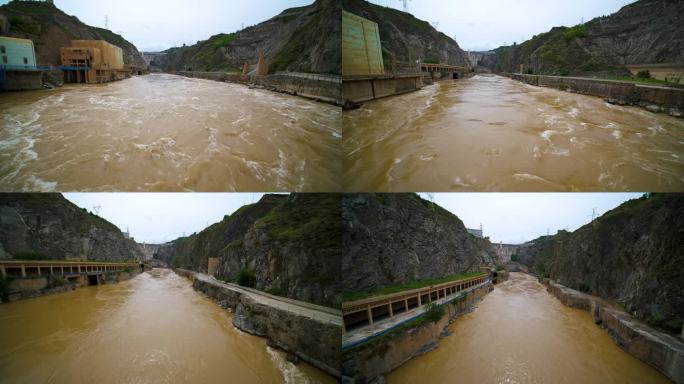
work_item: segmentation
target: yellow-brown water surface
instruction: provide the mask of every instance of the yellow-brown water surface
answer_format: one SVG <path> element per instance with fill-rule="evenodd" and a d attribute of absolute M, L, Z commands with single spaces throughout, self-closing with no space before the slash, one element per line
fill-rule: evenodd
<path fill-rule="evenodd" d="M 486 296 L 474 311 L 461 317 L 449 326 L 451 335 L 441 340 L 437 349 L 410 361 L 391 373 L 388 377 L 389 384 L 412 383 L 512 383 L 622 384 L 671 383 L 667 378 L 654 369 L 623 351 L 615 344 L 606 332 L 594 324 L 588 312 L 564 306 L 530 275 L 512 272 L 510 280 L 497 286 L 495 290 Z"/>
<path fill-rule="evenodd" d="M 331 191 L 339 189 L 339 177 L 341 170 L 341 111 L 337 107 L 301 98 L 238 85 L 164 74 L 154 74 L 101 85 L 69 85 L 55 90 L 0 94 L 0 190 L 9 191 L 272 191 Z"/>
<path fill-rule="evenodd" d="M 303 362 L 296 366 L 286 360 L 282 353 L 267 346 L 265 340 L 240 331 L 233 327 L 231 315 L 209 299 L 195 292 L 190 281 L 167 270 L 153 270 L 118 284 L 83 288 L 70 292 L 0 305 L 0 383 L 7 383 L 301 383 L 333 383 L 332 378 Z"/>
<path fill-rule="evenodd" d="M 610 105 L 601 98 L 528 85 L 503 77 L 491 75 L 478 75 L 467 79 L 440 82 L 414 93 L 367 102 L 359 110 L 344 112 L 343 153 L 343 187 L 349 191 L 390 191 L 403 192 L 424 191 L 684 191 L 684 119 L 649 112 L 639 107 Z"/>

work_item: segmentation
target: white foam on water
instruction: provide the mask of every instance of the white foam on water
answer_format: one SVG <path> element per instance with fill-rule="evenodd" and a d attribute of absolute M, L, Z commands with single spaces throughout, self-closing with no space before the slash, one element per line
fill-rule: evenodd
<path fill-rule="evenodd" d="M 457 177 L 452 180 L 452 186 L 463 187 L 471 187 L 473 186 L 460 178 L 462 177 Z"/>
<path fill-rule="evenodd" d="M 58 183 L 49 181 L 43 180 L 39 178 L 32 174 L 27 181 L 24 186 L 24 190 L 27 191 L 52 192 L 56 190 Z"/>
<path fill-rule="evenodd" d="M 287 361 L 279 352 L 268 346 L 267 347 L 267 351 L 273 362 L 283 375 L 284 381 L 285 384 L 306 384 L 310 383 L 308 378 L 297 366 L 292 363 Z"/>
<path fill-rule="evenodd" d="M 613 136 L 618 140 L 622 138 L 622 132 L 618 129 L 619 130 L 615 130 L 612 132 L 612 136 Z"/>
<path fill-rule="evenodd" d="M 571 117 L 575 118 L 579 115 L 580 111 L 578 108 L 574 108 L 574 106 L 568 113 Z"/>

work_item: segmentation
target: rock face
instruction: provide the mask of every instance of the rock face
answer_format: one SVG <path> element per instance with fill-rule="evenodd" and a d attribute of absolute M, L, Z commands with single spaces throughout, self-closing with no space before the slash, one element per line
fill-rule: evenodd
<path fill-rule="evenodd" d="M 436 278 L 468 272 L 478 272 L 481 265 L 499 263 L 490 241 L 470 235 L 459 218 L 437 205 L 422 199 L 417 194 L 350 194 L 343 197 L 342 212 L 344 254 L 342 260 L 342 292 L 357 292 L 372 291 L 386 286 L 407 283 L 412 281 Z"/>
<path fill-rule="evenodd" d="M 454 40 L 433 28 L 428 22 L 417 19 L 411 14 L 390 8 L 375 5 L 363 0 L 342 0 L 342 6 L 344 10 L 378 23 L 383 52 L 383 56 L 386 70 L 391 70 L 393 61 L 408 63 L 415 63 L 416 59 L 429 63 L 443 63 L 452 65 L 469 66 L 469 60 L 467 55 Z"/>
<path fill-rule="evenodd" d="M 241 71 L 245 63 L 254 64 L 258 62 L 260 52 L 264 54 L 271 73 L 283 71 L 341 75 L 341 41 L 340 22 L 333 22 L 341 19 L 341 8 L 338 0 L 316 0 L 313 5 L 288 9 L 267 21 L 231 34 L 218 34 L 194 45 L 170 49 L 155 57 L 151 64 L 166 71 Z"/>
<path fill-rule="evenodd" d="M 201 232 L 160 247 L 155 257 L 177 267 L 201 271 L 206 271 L 208 257 L 219 257 L 219 266 L 216 274 L 218 278 L 230 282 L 240 282 L 241 277 L 252 276 L 254 288 L 277 295 L 337 308 L 342 304 L 339 289 L 339 260 L 342 252 L 340 212 L 341 196 L 334 194 L 293 194 L 289 196 L 279 195 L 266 195 L 258 203 L 246 206 Z"/>
<path fill-rule="evenodd" d="M 520 64 L 524 64 L 526 71 L 530 70 L 535 74 L 574 75 L 597 73 L 609 71 L 620 71 L 620 66 L 634 64 L 679 63 L 684 62 L 684 36 L 681 32 L 681 21 L 684 17 L 684 2 L 676 0 L 640 0 L 624 7 L 613 15 L 596 18 L 583 25 L 579 25 L 572 28 L 557 27 L 548 32 L 540 34 L 519 45 L 499 48 L 494 60 L 488 60 L 482 64 L 501 72 L 518 72 Z"/>
<path fill-rule="evenodd" d="M 0 15 L 6 16 L 10 23 L 9 36 L 33 40 L 36 51 L 36 57 L 38 65 L 45 66 L 61 66 L 60 47 L 71 46 L 71 40 L 86 39 L 104 40 L 121 48 L 124 56 L 124 63 L 145 66 L 142 55 L 135 46 L 119 35 L 105 29 L 89 26 L 81 22 L 77 17 L 67 15 L 56 7 L 52 2 L 36 1 L 12 1 L 0 7 Z"/>
<path fill-rule="evenodd" d="M 100 261 L 135 261 L 143 259 L 143 255 L 138 245 L 133 240 L 127 239 L 117 227 L 104 219 L 82 209 L 67 200 L 61 194 L 1 194 L 0 199 L 0 259 L 22 259 Z"/>
<path fill-rule="evenodd" d="M 514 259 L 530 267 L 537 273 L 555 280 L 568 287 L 595 295 L 624 306 L 625 310 L 636 317 L 652 325 L 676 334 L 680 334 L 684 320 L 684 284 L 682 278 L 684 269 L 684 194 L 655 194 L 627 202 L 574 232 L 562 232 L 556 235 L 535 240 L 532 246 L 521 248 Z"/>

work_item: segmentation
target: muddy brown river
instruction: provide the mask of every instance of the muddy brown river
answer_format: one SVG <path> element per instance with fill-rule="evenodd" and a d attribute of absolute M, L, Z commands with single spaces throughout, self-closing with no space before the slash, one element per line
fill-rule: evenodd
<path fill-rule="evenodd" d="M 154 74 L 101 85 L 70 85 L 54 90 L 0 94 L 0 190 L 9 191 L 270 191 L 333 191 L 339 189 L 341 166 L 341 111 L 337 107 L 297 97 L 231 84 L 164 74 Z"/>
<path fill-rule="evenodd" d="M 610 105 L 598 97 L 575 94 L 552 89 L 532 86 L 494 75 L 479 75 L 468 79 L 441 82 L 414 93 L 373 101 L 363 105 L 360 109 L 344 113 L 343 151 L 343 187 L 349 191 L 602 191 L 680 191 L 684 189 L 684 119 L 649 112 L 639 107 Z"/>
<path fill-rule="evenodd" d="M 510 280 L 499 285 L 479 303 L 474 311 L 461 317 L 449 326 L 451 335 L 441 340 L 437 349 L 410 361 L 388 375 L 389 384 L 412 383 L 564 383 L 614 384 L 671 383 L 667 378 L 654 369 L 623 351 L 615 344 L 606 332 L 594 324 L 588 312 L 564 306 L 530 275 L 512 272 Z"/>
<path fill-rule="evenodd" d="M 294 365 L 286 360 L 282 352 L 268 347 L 265 340 L 240 331 L 233 327 L 231 315 L 212 301 L 193 290 L 190 281 L 167 270 L 153 270 L 122 283 L 78 289 L 71 292 L 0 305 L 0 383 L 220 383 L 335 383 L 332 378 L 305 363 Z"/>

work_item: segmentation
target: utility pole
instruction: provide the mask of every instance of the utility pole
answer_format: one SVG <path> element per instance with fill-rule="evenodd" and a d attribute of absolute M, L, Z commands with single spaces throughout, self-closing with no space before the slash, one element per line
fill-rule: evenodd
<path fill-rule="evenodd" d="M 408 13 L 409 11 L 408 5 L 408 1 L 411 1 L 409 0 L 398 0 L 403 3 L 403 11 Z"/>
<path fill-rule="evenodd" d="M 591 218 L 592 223 L 597 215 L 596 210 L 597 208 L 595 207 L 593 208 L 592 209 L 592 214 L 587 216 L 591 217 Z"/>

